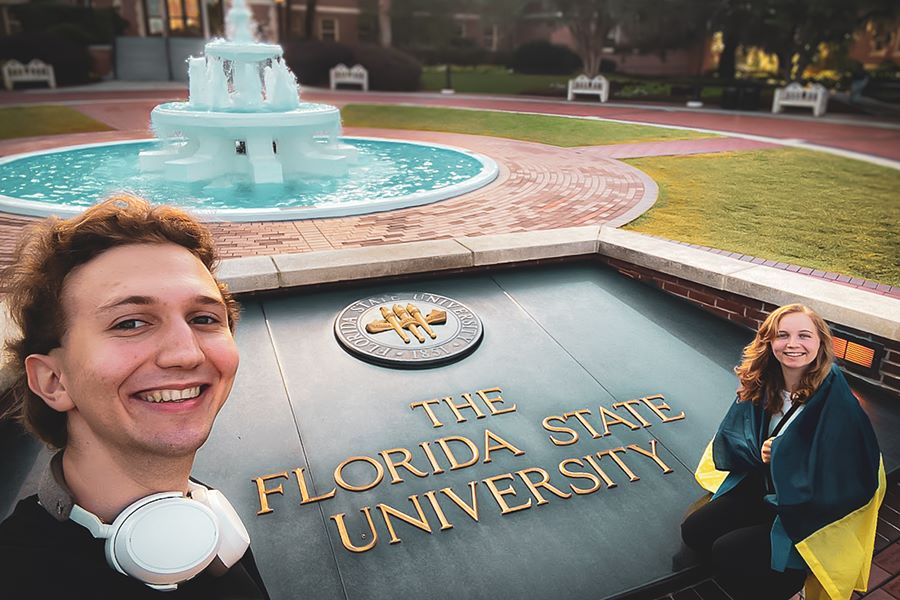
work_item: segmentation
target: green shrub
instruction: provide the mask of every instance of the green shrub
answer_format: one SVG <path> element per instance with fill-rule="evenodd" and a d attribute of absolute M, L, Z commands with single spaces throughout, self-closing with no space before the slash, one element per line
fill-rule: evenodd
<path fill-rule="evenodd" d="M 390 91 L 413 91 L 419 88 L 422 67 L 420 63 L 410 56 L 398 50 L 369 44 L 351 45 L 336 42 L 302 41 L 283 44 L 285 61 L 302 84 L 317 86 L 329 85 L 329 70 L 341 62 L 351 68 L 354 64 L 360 64 L 368 70 L 370 89 Z"/>
<path fill-rule="evenodd" d="M 419 89 L 422 70 L 421 64 L 414 58 L 396 49 L 382 47 L 374 45 L 363 44 L 354 47 L 355 61 L 366 68 L 369 74 L 370 89 L 389 91 L 414 91 Z"/>
<path fill-rule="evenodd" d="M 22 33 L 40 33 L 64 25 L 70 25 L 82 30 L 86 36 L 85 44 L 111 44 L 116 36 L 124 32 L 128 24 L 114 8 L 101 8 L 97 9 L 40 2 L 10 6 L 9 10 L 22 27 Z"/>
<path fill-rule="evenodd" d="M 329 85 L 329 70 L 340 62 L 351 67 L 354 63 L 354 52 L 349 45 L 337 42 L 311 41 L 293 41 L 282 44 L 284 52 L 284 59 L 301 84 L 316 86 Z"/>
<path fill-rule="evenodd" d="M 35 58 L 53 66 L 57 83 L 61 85 L 69 85 L 87 83 L 90 79 L 91 60 L 86 46 L 52 33 L 42 32 L 40 33 L 22 33 L 10 36 L 0 37 L 0 60 L 13 59 L 25 63 Z"/>
<path fill-rule="evenodd" d="M 581 67 L 582 62 L 579 56 L 566 47 L 543 40 L 537 40 L 520 45 L 514 52 L 511 66 L 516 72 L 526 74 L 569 74 Z"/>

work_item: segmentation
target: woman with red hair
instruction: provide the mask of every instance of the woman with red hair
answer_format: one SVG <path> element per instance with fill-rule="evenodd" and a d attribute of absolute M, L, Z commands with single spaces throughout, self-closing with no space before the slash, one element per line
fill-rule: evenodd
<path fill-rule="evenodd" d="M 832 335 L 825 321 L 809 307 L 793 303 L 774 310 L 761 325 L 753 341 L 745 347 L 742 362 L 735 370 L 740 382 L 735 399 L 696 471 L 698 482 L 714 494 L 710 502 L 687 517 L 681 527 L 684 542 L 711 563 L 718 580 L 735 599 L 788 599 L 806 585 L 808 598 L 848 599 L 854 589 L 866 589 L 874 542 L 875 517 L 886 485 L 878 446 L 872 426 L 834 362 Z"/>

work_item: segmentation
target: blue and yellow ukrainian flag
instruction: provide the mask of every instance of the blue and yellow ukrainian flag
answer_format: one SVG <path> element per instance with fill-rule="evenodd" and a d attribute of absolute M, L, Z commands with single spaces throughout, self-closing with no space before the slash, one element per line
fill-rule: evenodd
<path fill-rule="evenodd" d="M 811 574 L 806 583 L 806 600 L 847 600 L 854 591 L 866 591 L 871 564 L 878 511 L 886 489 L 885 471 L 872 425 L 836 366 L 790 425 L 772 444 L 771 475 L 776 494 L 766 497 L 776 507 L 777 515 L 772 532 L 772 569 L 809 567 Z M 763 409 L 747 401 L 732 404 L 713 441 L 708 445 L 695 474 L 700 485 L 717 496 L 728 492 L 751 470 L 765 468 L 758 453 L 767 434 L 768 422 Z"/>

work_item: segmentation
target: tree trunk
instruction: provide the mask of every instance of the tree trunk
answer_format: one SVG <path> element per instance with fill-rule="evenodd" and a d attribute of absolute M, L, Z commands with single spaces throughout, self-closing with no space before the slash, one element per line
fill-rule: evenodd
<path fill-rule="evenodd" d="M 391 0 L 378 0 L 378 20 L 379 42 L 382 47 L 392 47 L 391 11 Z"/>
<path fill-rule="evenodd" d="M 789 83 L 791 81 L 792 61 L 792 51 L 784 49 L 775 52 L 778 59 L 778 70 L 779 76 Z"/>
<path fill-rule="evenodd" d="M 306 12 L 304 26 L 304 35 L 305 39 L 310 40 L 315 39 L 315 23 L 317 0 L 306 0 Z"/>
<path fill-rule="evenodd" d="M 731 31 L 723 31 L 723 49 L 720 55 L 717 73 L 720 79 L 726 81 L 731 81 L 735 78 L 737 42 L 736 37 Z"/>

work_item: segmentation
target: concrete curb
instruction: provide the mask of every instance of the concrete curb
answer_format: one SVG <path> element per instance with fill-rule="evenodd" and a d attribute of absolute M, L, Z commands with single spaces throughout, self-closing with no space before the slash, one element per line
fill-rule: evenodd
<path fill-rule="evenodd" d="M 285 289 L 326 283 L 347 282 L 383 277 L 420 274 L 570 257 L 606 256 L 715 288 L 778 305 L 794 302 L 806 303 L 828 321 L 900 342 L 900 300 L 782 270 L 746 262 L 604 225 L 406 243 L 373 247 L 230 259 L 223 261 L 218 275 L 236 293 Z"/>

